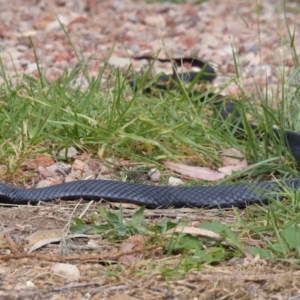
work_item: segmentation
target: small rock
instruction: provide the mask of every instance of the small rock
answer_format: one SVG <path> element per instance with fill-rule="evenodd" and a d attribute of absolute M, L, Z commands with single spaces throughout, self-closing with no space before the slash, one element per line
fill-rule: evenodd
<path fill-rule="evenodd" d="M 161 176 L 160 171 L 155 168 L 154 168 L 150 170 L 147 175 L 149 177 L 150 181 L 158 182 L 159 181 Z"/>
<path fill-rule="evenodd" d="M 35 63 L 31 63 L 27 65 L 27 69 L 28 73 L 31 73 L 37 70 L 37 64 Z"/>
<path fill-rule="evenodd" d="M 58 169 L 58 168 L 57 164 L 54 164 L 45 168 L 42 168 L 49 172 L 52 172 L 54 175 L 55 173 Z M 39 166 L 38 170 L 40 173 L 40 170 L 42 170 L 41 166 L 40 168 Z"/>
<path fill-rule="evenodd" d="M 40 188 L 49 187 L 51 185 L 51 181 L 49 180 L 40 180 L 36 186 L 36 188 Z"/>
<path fill-rule="evenodd" d="M 72 166 L 70 164 L 60 163 L 62 162 L 58 162 L 55 164 L 57 168 L 57 170 L 60 170 L 65 173 L 68 174 L 71 172 Z"/>
<path fill-rule="evenodd" d="M 205 47 L 210 48 L 217 48 L 219 45 L 219 40 L 213 36 L 212 35 L 208 35 L 210 36 L 207 36 L 201 41 L 202 47 L 207 48 Z"/>
<path fill-rule="evenodd" d="M 245 54 L 242 60 L 243 60 L 243 63 L 244 61 L 246 65 L 248 65 L 253 66 L 251 65 L 257 66 L 261 65 L 260 60 L 260 56 L 254 53 L 254 52 L 250 52 L 246 54 Z"/>
<path fill-rule="evenodd" d="M 79 269 L 75 266 L 71 264 L 59 263 L 57 263 L 53 265 L 51 269 L 51 272 L 58 275 L 61 275 L 72 281 L 78 280 L 80 277 L 80 273 Z"/>
<path fill-rule="evenodd" d="M 40 165 L 37 169 L 38 172 L 40 176 L 40 178 L 48 179 L 47 178 L 56 176 L 57 175 L 56 172 L 57 168 L 55 169 L 56 168 L 50 169 L 52 168 L 48 169 L 47 169 L 41 166 Z"/>
<path fill-rule="evenodd" d="M 24 52 L 28 50 L 28 47 L 24 45 L 20 45 L 22 44 L 16 46 L 16 50 L 20 52 Z"/>
<path fill-rule="evenodd" d="M 53 22 L 53 18 L 50 16 L 49 16 L 45 15 L 47 16 L 42 16 L 38 18 L 35 19 L 33 23 L 33 28 L 39 30 L 44 30 L 48 27 L 51 22 Z"/>
<path fill-rule="evenodd" d="M 26 284 L 27 287 L 35 287 L 35 284 L 31 281 L 27 281 Z"/>
<path fill-rule="evenodd" d="M 113 166 L 117 165 L 117 160 L 114 158 L 110 157 L 106 159 L 106 162 L 111 165 Z"/>
<path fill-rule="evenodd" d="M 85 172 L 84 177 L 86 179 L 92 180 L 90 179 L 96 179 L 96 175 L 93 170 L 89 169 L 88 168 Z"/>
<path fill-rule="evenodd" d="M 152 26 L 159 26 L 164 27 L 166 22 L 165 21 L 164 17 L 160 15 L 148 15 L 150 16 L 146 16 L 144 20 L 145 24 Z"/>
<path fill-rule="evenodd" d="M 70 52 L 66 52 L 62 53 L 59 53 L 55 55 L 54 60 L 57 61 L 61 61 L 65 62 L 66 61 L 70 61 L 74 56 L 74 54 Z"/>
<path fill-rule="evenodd" d="M 85 172 L 89 170 L 89 166 L 84 162 L 78 159 L 75 159 L 74 163 L 73 161 L 73 166 L 74 170 L 78 170 L 83 171 Z"/>
<path fill-rule="evenodd" d="M 72 182 L 77 180 L 73 177 L 69 175 L 65 177 L 64 182 Z"/>
<path fill-rule="evenodd" d="M 220 54 L 224 55 L 228 55 L 232 56 L 233 53 L 237 53 L 237 48 L 235 46 L 227 45 L 220 49 Z"/>
<path fill-rule="evenodd" d="M 98 165 L 98 169 L 99 169 L 101 174 L 104 175 L 108 175 L 112 173 L 111 167 L 110 169 L 108 166 L 103 163 L 99 163 Z M 93 170 L 96 170 L 96 167 L 92 167 Z"/>
<path fill-rule="evenodd" d="M 7 170 L 7 166 L 5 165 L 0 165 L 0 173 L 5 173 Z"/>
<path fill-rule="evenodd" d="M 13 48 L 8 48 L 7 50 L 6 48 L 6 53 L 9 53 L 10 56 L 13 61 L 18 60 L 16 59 L 20 59 L 18 58 L 23 55 L 23 53 Z"/>
<path fill-rule="evenodd" d="M 111 57 L 108 62 L 108 63 L 117 67 L 121 67 L 119 68 L 125 67 L 131 64 L 131 60 L 128 58 L 112 57 Z"/>
<path fill-rule="evenodd" d="M 184 184 L 184 183 L 181 179 L 173 177 L 170 177 L 168 181 L 168 185 L 172 186 L 176 186 Z"/>
<path fill-rule="evenodd" d="M 35 36 L 37 35 L 37 31 L 33 30 L 24 30 L 21 34 L 22 37 L 30 37 Z"/>
<path fill-rule="evenodd" d="M 220 157 L 223 163 L 222 165 L 225 166 L 232 166 L 239 164 L 244 158 L 243 154 L 238 150 L 234 148 L 229 148 L 221 151 L 221 155 Z"/>
<path fill-rule="evenodd" d="M 61 149 L 63 150 L 59 151 L 58 156 L 59 158 L 63 158 L 63 159 L 67 158 L 71 158 L 77 155 L 78 153 L 78 152 L 75 147 L 70 147 L 67 149 Z"/>
<path fill-rule="evenodd" d="M 61 26 L 60 23 L 64 25 L 65 26 L 67 26 L 69 23 L 68 19 L 65 16 L 61 15 L 57 15 L 57 18 L 58 20 L 55 20 L 51 22 L 48 22 L 48 23 L 45 29 L 48 31 L 57 30 L 55 29 L 60 29 Z M 59 20 L 59 22 L 57 21 Z"/>
<path fill-rule="evenodd" d="M 36 169 L 37 168 L 40 166 L 44 167 L 45 168 L 54 164 L 55 164 L 55 162 L 52 157 L 45 155 L 44 155 L 40 154 L 42 155 L 37 155 L 34 159 L 33 163 Z"/>

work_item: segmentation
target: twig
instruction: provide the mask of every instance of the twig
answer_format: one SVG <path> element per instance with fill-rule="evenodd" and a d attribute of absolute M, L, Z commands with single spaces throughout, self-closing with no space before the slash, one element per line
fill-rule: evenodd
<path fill-rule="evenodd" d="M 81 256 L 83 255 L 64 257 L 51 256 L 47 254 L 37 254 L 39 253 L 34 254 L 20 253 L 21 254 L 4 255 L 0 256 L 0 260 L 7 261 L 13 259 L 21 259 L 25 258 L 34 259 L 39 259 L 47 261 L 58 262 L 79 261 L 83 263 L 84 262 L 101 262 L 111 260 L 115 260 L 123 256 L 132 254 L 137 253 L 145 252 L 146 251 L 165 247 L 165 244 L 161 244 L 157 245 L 145 247 L 142 247 L 131 250 L 130 251 L 118 252 L 114 254 L 109 254 L 104 256 L 94 255 L 89 255 Z"/>
<path fill-rule="evenodd" d="M 289 275 L 291 274 L 287 272 L 279 274 L 251 274 L 239 273 L 240 272 L 232 274 L 222 273 L 202 274 L 198 274 L 192 279 L 193 281 L 197 280 L 202 281 L 216 281 L 220 280 L 233 281 L 239 281 L 237 280 L 246 281 L 264 281 L 271 280 L 280 279 Z M 181 280 L 176 282 L 179 284 L 186 285 L 186 284 L 190 284 L 189 280 Z"/>
<path fill-rule="evenodd" d="M 117 291 L 126 290 L 130 290 L 128 289 L 135 287 L 131 285 L 120 285 L 118 286 L 114 286 L 106 288 L 101 287 L 90 289 L 89 292 L 92 296 L 93 295 L 100 293 L 107 293 Z"/>
<path fill-rule="evenodd" d="M 71 289 L 76 288 L 89 286 L 96 285 L 103 285 L 103 281 L 93 281 L 89 282 L 73 283 L 63 286 L 59 287 L 53 287 L 52 290 L 54 292 L 58 292 L 67 289 Z"/>
<path fill-rule="evenodd" d="M 13 240 L 9 232 L 5 232 L 7 233 L 4 233 L 4 235 L 10 248 L 12 252 L 12 253 L 17 254 L 21 254 L 21 253 L 18 246 L 16 244 Z"/>
<path fill-rule="evenodd" d="M 60 292 L 68 289 L 72 289 L 91 286 L 96 286 L 103 285 L 103 281 L 93 281 L 89 282 L 77 283 L 73 283 L 63 286 L 59 287 L 55 287 L 48 289 L 25 288 L 26 289 L 15 290 L 3 291 L 1 294 L 2 297 L 6 297 L 10 299 L 19 299 L 22 295 L 22 299 L 26 296 L 26 299 L 34 299 L 37 295 L 39 299 L 50 299 L 54 292 Z M 116 286 L 111 287 L 103 288 L 103 286 L 89 289 L 89 293 L 93 295 L 93 294 L 97 294 L 101 292 L 109 292 L 113 291 L 126 290 L 133 286 L 127 285 L 122 285 Z"/>

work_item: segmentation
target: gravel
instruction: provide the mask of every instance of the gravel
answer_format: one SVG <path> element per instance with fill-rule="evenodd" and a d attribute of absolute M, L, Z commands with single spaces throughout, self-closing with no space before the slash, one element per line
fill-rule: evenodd
<path fill-rule="evenodd" d="M 256 85 L 275 85 L 282 79 L 277 66 L 284 66 L 287 73 L 294 69 L 295 65 L 289 46 L 289 40 L 286 27 L 283 0 L 276 1 L 270 0 L 263 1 L 233 0 L 222 1 L 214 0 L 206 1 L 200 4 L 174 4 L 166 3 L 146 4 L 142 2 L 126 0 L 101 0 L 70 1 L 64 0 L 15 0 L 10 1 L 0 0 L 0 23 L 1 57 L 7 74 L 11 77 L 26 73 L 34 76 L 38 75 L 32 47 L 29 38 L 31 38 L 35 48 L 42 68 L 49 80 L 59 79 L 65 68 L 73 68 L 77 62 L 77 58 L 66 36 L 61 28 L 62 23 L 80 55 L 87 60 L 92 56 L 96 59 L 89 61 L 89 71 L 91 75 L 97 74 L 103 65 L 103 60 L 110 58 L 110 63 L 118 65 L 126 65 L 129 56 L 154 55 L 160 50 L 159 57 L 176 56 L 196 56 L 219 65 L 219 73 L 224 75 L 217 78 L 216 85 L 228 80 L 228 75 L 235 75 L 233 48 L 238 58 L 244 80 L 245 87 L 251 89 Z M 286 16 L 291 31 L 296 31 L 295 46 L 299 54 L 299 41 L 296 36 L 300 26 L 299 9 L 296 1 L 286 1 Z M 227 93 L 237 93 L 237 89 L 233 86 Z M 135 62 L 135 67 L 139 68 L 140 62 Z"/>

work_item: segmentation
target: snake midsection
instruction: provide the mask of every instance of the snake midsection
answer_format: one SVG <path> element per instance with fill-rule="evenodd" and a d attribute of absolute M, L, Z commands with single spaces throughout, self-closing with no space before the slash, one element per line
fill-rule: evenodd
<path fill-rule="evenodd" d="M 56 199 L 71 200 L 82 198 L 89 200 L 99 200 L 103 199 L 108 201 L 119 202 L 132 203 L 149 208 L 189 207 L 208 208 L 224 208 L 237 207 L 242 208 L 248 205 L 266 203 L 271 199 L 277 199 L 283 196 L 286 187 L 290 188 L 296 191 L 300 186 L 300 181 L 296 179 L 279 182 L 272 181 L 249 184 L 211 186 L 180 187 L 159 186 L 108 180 L 80 180 L 43 188 L 32 188 L 28 189 L 15 187 L 0 183 L 0 202 L 14 204 L 35 204 L 39 202 L 48 202 Z"/>

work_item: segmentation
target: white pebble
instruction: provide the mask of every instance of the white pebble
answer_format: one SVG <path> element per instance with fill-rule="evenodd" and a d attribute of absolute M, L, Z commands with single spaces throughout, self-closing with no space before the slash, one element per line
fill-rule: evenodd
<path fill-rule="evenodd" d="M 148 176 L 150 180 L 150 181 L 154 181 L 155 182 L 159 181 L 161 176 L 160 171 L 155 168 L 154 168 L 150 170 L 147 175 L 148 175 Z"/>
<path fill-rule="evenodd" d="M 71 281 L 74 281 L 79 279 L 80 277 L 80 273 L 79 269 L 75 266 L 71 264 L 59 263 L 57 263 L 52 266 L 51 271 L 52 273 L 64 276 L 65 277 Z"/>
<path fill-rule="evenodd" d="M 184 183 L 181 179 L 173 177 L 170 177 L 168 181 L 168 184 L 171 186 L 176 186 L 184 184 Z"/>

